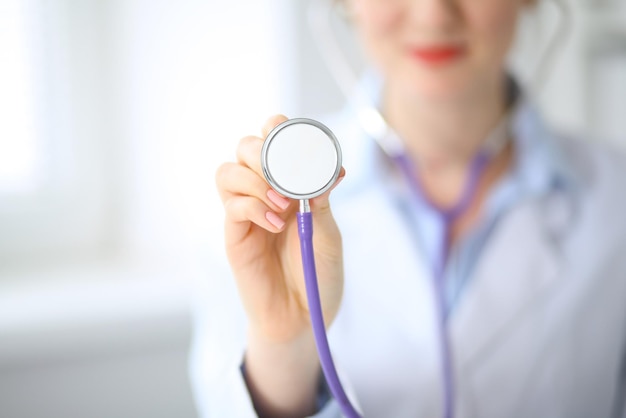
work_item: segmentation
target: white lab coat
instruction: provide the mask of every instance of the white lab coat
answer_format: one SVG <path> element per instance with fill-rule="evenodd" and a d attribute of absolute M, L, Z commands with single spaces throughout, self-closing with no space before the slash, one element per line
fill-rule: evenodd
<path fill-rule="evenodd" d="M 583 142 L 559 139 L 549 134 L 531 109 L 522 105 L 515 135 L 540 135 L 560 148 L 573 168 L 581 186 L 575 200 L 562 193 L 522 202 L 504 215 L 493 230 L 450 320 L 456 394 L 456 417 L 500 418 L 505 417 L 610 417 L 616 401 L 619 376 L 626 348 L 626 160 L 620 155 Z M 431 274 L 402 215 L 389 199 L 385 185 L 372 174 L 365 161 L 363 132 L 346 116 L 345 122 L 331 125 L 342 144 L 347 177 L 341 187 L 342 198 L 333 199 L 333 210 L 343 235 L 345 259 L 345 292 L 341 309 L 329 332 L 331 348 L 344 383 L 366 417 L 437 417 L 442 416 L 440 360 Z M 216 273 L 198 309 L 196 335 L 192 353 L 191 376 L 202 417 L 251 417 L 255 414 L 239 368 L 245 348 L 246 319 L 226 267 L 223 275 Z M 318 416 L 331 417 L 341 416 L 336 403 L 332 400 Z"/>

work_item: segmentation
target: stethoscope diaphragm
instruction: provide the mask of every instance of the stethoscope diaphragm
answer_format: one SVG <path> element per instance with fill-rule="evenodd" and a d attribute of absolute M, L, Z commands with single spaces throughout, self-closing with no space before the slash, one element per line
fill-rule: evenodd
<path fill-rule="evenodd" d="M 318 196 L 329 190 L 338 178 L 342 164 L 341 148 L 338 141 L 330 129 L 318 121 L 304 118 L 298 118 L 285 121 L 274 128 L 269 134 L 263 145 L 261 156 L 261 166 L 265 178 L 272 188 L 286 197 L 302 200 L 307 200 Z"/>

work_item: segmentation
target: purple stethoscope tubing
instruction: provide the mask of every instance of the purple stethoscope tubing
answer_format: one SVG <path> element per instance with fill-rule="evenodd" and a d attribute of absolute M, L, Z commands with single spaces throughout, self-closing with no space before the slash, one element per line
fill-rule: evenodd
<path fill-rule="evenodd" d="M 312 240 L 313 232 L 311 212 L 298 212 L 297 217 L 304 274 L 306 291 L 312 327 L 322 370 L 329 388 L 333 396 L 337 401 L 343 413 L 349 418 L 356 418 L 361 416 L 350 402 L 342 386 L 335 368 L 328 342 L 320 299 L 314 257 L 314 253 Z"/>
<path fill-rule="evenodd" d="M 444 225 L 444 238 L 436 260 L 433 266 L 433 283 L 436 302 L 437 316 L 437 328 L 441 352 L 441 364 L 443 380 L 443 417 L 452 418 L 455 414 L 455 403 L 454 370 L 449 331 L 447 324 L 448 315 L 446 305 L 445 282 L 445 267 L 447 263 L 451 246 L 451 239 L 452 225 L 470 206 L 479 184 L 480 176 L 489 161 L 489 154 L 481 150 L 476 156 L 470 166 L 468 178 L 459 201 L 453 206 L 447 209 L 441 208 L 427 199 L 422 186 L 416 176 L 411 162 L 406 154 L 400 154 L 392 158 L 394 162 L 402 171 L 416 199 L 433 209 L 440 217 Z"/>
<path fill-rule="evenodd" d="M 344 415 L 350 418 L 357 418 L 361 416 L 350 402 L 342 386 L 335 368 L 328 342 L 320 298 L 314 257 L 313 238 L 313 223 L 309 200 L 321 194 L 330 189 L 337 179 L 341 168 L 341 149 L 337 140 L 331 130 L 318 121 L 302 118 L 297 118 L 285 121 L 274 128 L 268 135 L 264 143 L 261 154 L 261 163 L 263 174 L 270 185 L 281 194 L 300 201 L 300 210 L 297 214 L 298 229 L 307 297 L 311 323 L 319 359 L 326 382 L 331 393 L 338 403 Z M 288 149 L 286 154 L 279 151 L 276 155 L 273 150 L 273 144 L 275 140 L 284 129 L 297 124 L 306 124 L 321 130 L 332 143 L 335 154 L 335 171 L 329 179 L 324 178 L 325 185 L 317 184 L 315 189 L 311 190 L 312 185 L 308 181 L 303 184 L 289 183 L 289 188 L 280 183 L 286 180 L 284 171 L 275 176 L 273 165 L 278 163 L 277 159 L 286 158 L 290 159 L 294 158 L 293 149 Z M 306 170 L 299 167 L 289 175 L 306 176 Z M 304 147 L 310 152 L 316 154 L 314 148 Z"/>

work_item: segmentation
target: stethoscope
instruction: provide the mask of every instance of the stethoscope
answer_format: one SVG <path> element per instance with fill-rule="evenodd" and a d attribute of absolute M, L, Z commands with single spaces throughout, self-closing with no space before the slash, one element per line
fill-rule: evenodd
<path fill-rule="evenodd" d="M 338 377 L 330 351 L 323 318 L 317 281 L 312 240 L 313 228 L 309 200 L 326 192 L 336 183 L 342 166 L 342 155 L 339 142 L 331 130 L 321 123 L 310 119 L 291 119 L 275 127 L 269 134 L 263 145 L 261 162 L 264 175 L 270 186 L 283 195 L 300 201 L 300 210 L 297 214 L 297 218 L 306 289 L 312 327 L 322 370 L 331 393 L 337 401 L 344 415 L 350 418 L 360 416 L 349 400 Z M 464 190 L 456 205 L 444 210 L 431 205 L 443 221 L 445 238 L 439 251 L 437 262 L 432 265 L 438 324 L 437 328 L 441 355 L 441 370 L 443 378 L 443 415 L 447 418 L 454 417 L 454 384 L 452 355 L 447 323 L 448 318 L 445 304 L 444 277 L 446 263 L 450 248 L 449 238 L 452 223 L 467 209 L 476 190 L 481 173 L 490 159 L 498 153 L 506 142 L 509 119 L 513 111 L 508 112 L 472 161 Z M 413 164 L 404 153 L 387 155 L 401 169 L 414 192 L 415 197 L 424 203 L 429 204 L 413 171 Z M 616 397 L 612 416 L 621 417 L 626 405 L 626 350 L 626 343 L 621 361 L 618 393 L 623 395 Z"/>
<path fill-rule="evenodd" d="M 329 190 L 337 180 L 341 167 L 341 149 L 337 139 L 330 129 L 321 123 L 310 119 L 291 119 L 277 126 L 270 132 L 263 145 L 261 160 L 263 173 L 270 186 L 283 195 L 300 201 L 300 210 L 297 214 L 297 218 L 306 289 L 312 327 L 322 370 L 329 388 L 345 416 L 352 418 L 361 416 L 349 400 L 337 374 L 329 348 L 319 295 L 312 240 L 312 217 L 309 200 Z M 403 143 L 378 110 L 356 85 L 356 81 L 332 34 L 330 26 L 328 5 L 323 1 L 312 1 L 311 5 L 310 22 L 317 29 L 312 32 L 318 36 L 317 41 L 325 46 L 321 49 L 332 72 L 347 96 L 356 97 L 359 104 L 357 117 L 365 133 L 377 142 L 384 153 L 401 170 L 415 197 L 438 214 L 444 227 L 444 238 L 432 268 L 438 322 L 437 327 L 441 356 L 441 371 L 443 378 L 443 417 L 450 418 L 454 416 L 455 400 L 454 375 L 445 296 L 445 269 L 449 256 L 452 225 L 468 209 L 477 190 L 481 175 L 491 159 L 500 153 L 507 143 L 511 120 L 519 100 L 515 100 L 488 136 L 470 164 L 465 186 L 458 202 L 450 208 L 441 208 L 429 201 L 418 179 L 413 163 L 405 153 Z M 564 35 L 566 28 L 563 24 L 567 20 L 561 19 L 559 29 L 543 55 L 551 53 L 557 40 Z M 534 73 L 535 87 L 543 79 L 544 65 L 540 65 Z M 554 3 L 561 9 L 563 4 L 558 0 Z"/>
<path fill-rule="evenodd" d="M 270 132 L 263 145 L 261 156 L 261 166 L 265 178 L 272 188 L 283 195 L 301 201 L 297 218 L 306 289 L 312 328 L 321 366 L 329 388 L 346 417 L 361 417 L 349 400 L 338 377 L 330 351 L 320 301 L 314 257 L 312 217 L 309 200 L 329 190 L 338 178 L 342 162 L 340 143 L 330 129 L 318 121 L 302 118 L 288 120 L 277 126 Z M 468 179 L 461 197 L 455 206 L 446 209 L 438 208 L 427 200 L 414 172 L 413 165 L 405 153 L 398 153 L 389 156 L 403 172 L 417 198 L 430 205 L 443 221 L 445 238 L 440 249 L 433 270 L 438 322 L 438 335 L 440 343 L 442 366 L 442 374 L 444 378 L 444 417 L 453 417 L 454 401 L 453 368 L 447 321 L 444 275 L 450 248 L 450 237 L 453 223 L 467 210 L 477 189 L 480 175 L 491 158 L 505 145 L 508 122 L 508 116 L 498 127 L 471 163 Z"/>
<path fill-rule="evenodd" d="M 277 126 L 270 132 L 263 145 L 261 156 L 262 171 L 269 185 L 283 195 L 300 201 L 300 209 L 297 215 L 298 228 L 305 281 L 305 285 L 312 327 L 322 370 L 329 388 L 345 415 L 349 417 L 356 417 L 360 416 L 350 402 L 339 380 L 329 348 L 322 311 L 317 280 L 312 239 L 313 234 L 312 217 L 309 200 L 324 193 L 331 188 L 338 178 L 342 164 L 342 156 L 339 142 L 330 129 L 321 123 L 310 119 L 291 119 Z"/>

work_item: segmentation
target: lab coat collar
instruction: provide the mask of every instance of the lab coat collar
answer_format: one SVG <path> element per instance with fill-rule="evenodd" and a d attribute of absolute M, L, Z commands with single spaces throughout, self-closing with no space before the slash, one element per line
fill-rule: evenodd
<path fill-rule="evenodd" d="M 517 150 L 512 174 L 522 177 L 521 182 L 534 193 L 544 193 L 555 188 L 563 189 L 570 193 L 577 193 L 582 185 L 583 180 L 568 160 L 562 145 L 552 132 L 548 129 L 547 125 L 538 112 L 537 107 L 525 93 L 521 92 L 518 104 L 511 119 L 511 131 Z"/>

